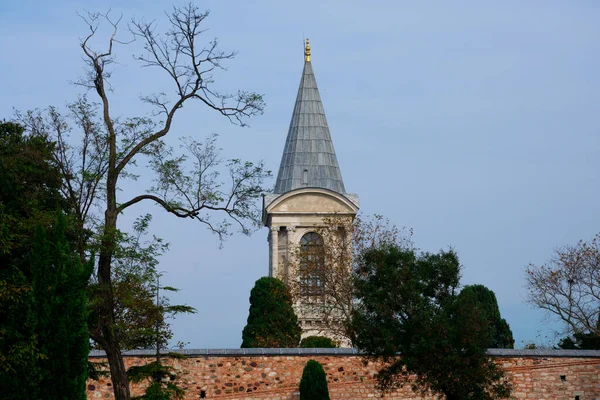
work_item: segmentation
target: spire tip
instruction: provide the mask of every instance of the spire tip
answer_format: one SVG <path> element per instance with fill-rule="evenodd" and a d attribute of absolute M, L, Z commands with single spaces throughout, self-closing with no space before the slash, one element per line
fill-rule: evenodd
<path fill-rule="evenodd" d="M 305 53 L 304 51 L 305 56 L 305 60 L 306 62 L 310 62 L 311 51 L 308 37 L 306 40 L 305 49 Z"/>

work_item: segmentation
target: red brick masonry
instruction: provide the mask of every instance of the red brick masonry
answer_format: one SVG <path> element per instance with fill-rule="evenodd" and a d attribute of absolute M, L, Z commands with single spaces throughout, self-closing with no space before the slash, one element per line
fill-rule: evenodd
<path fill-rule="evenodd" d="M 297 389 L 304 365 L 311 358 L 323 364 L 327 377 L 331 399 L 364 399 L 381 397 L 381 393 L 376 390 L 374 377 L 379 366 L 371 362 L 365 363 L 355 349 L 235 349 L 215 350 L 182 350 L 187 359 L 167 361 L 179 372 L 178 384 L 187 390 L 185 400 L 200 399 L 203 390 L 206 399 L 256 399 L 289 400 L 298 398 Z M 574 399 L 585 400 L 600 399 L 600 351 L 532 350 L 507 350 L 489 349 L 490 356 L 507 371 L 513 382 L 513 399 Z M 113 399 L 112 389 L 109 377 L 97 381 L 88 381 L 87 399 Z M 125 360 L 127 367 L 152 361 L 148 351 L 134 351 L 126 353 Z M 427 399 L 416 394 L 407 386 L 396 392 L 384 395 L 384 399 Z M 95 362 L 106 361 L 102 352 L 93 351 L 89 359 Z M 143 388 L 135 385 L 132 393 L 139 396 Z"/>

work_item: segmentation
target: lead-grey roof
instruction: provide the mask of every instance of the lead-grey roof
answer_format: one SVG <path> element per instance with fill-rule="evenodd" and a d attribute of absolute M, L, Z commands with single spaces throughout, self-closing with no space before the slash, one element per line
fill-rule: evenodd
<path fill-rule="evenodd" d="M 325 188 L 341 193 L 346 193 L 333 145 L 316 81 L 310 61 L 306 61 L 304 67 L 293 113 L 277 178 L 274 193 L 281 194 L 298 188 L 309 187 Z"/>

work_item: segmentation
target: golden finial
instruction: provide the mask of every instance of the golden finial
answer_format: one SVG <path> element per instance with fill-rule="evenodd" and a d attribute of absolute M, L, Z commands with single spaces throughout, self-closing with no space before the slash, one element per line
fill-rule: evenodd
<path fill-rule="evenodd" d="M 311 61 L 310 58 L 311 52 L 310 47 L 309 40 L 307 37 L 306 41 L 305 50 L 305 61 L 309 62 Z"/>

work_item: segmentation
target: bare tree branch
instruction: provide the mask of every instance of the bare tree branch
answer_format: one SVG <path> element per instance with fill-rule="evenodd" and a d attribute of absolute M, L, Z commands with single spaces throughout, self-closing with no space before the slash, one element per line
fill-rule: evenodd
<path fill-rule="evenodd" d="M 526 275 L 528 294 L 528 302 L 556 316 L 566 324 L 568 333 L 591 333 L 600 336 L 600 234 L 597 234 L 589 243 L 581 241 L 575 246 L 569 246 L 557 249 L 548 263 L 538 266 L 531 263 L 526 270 Z"/>

